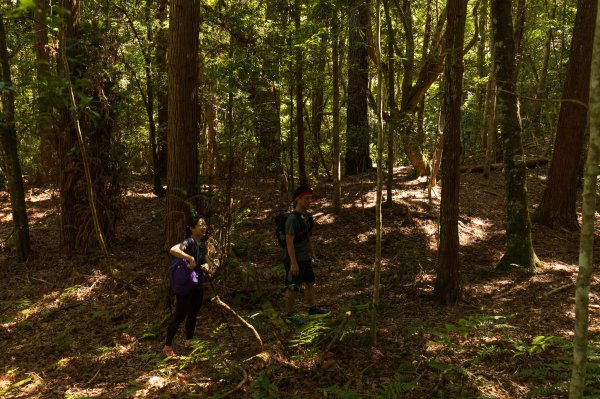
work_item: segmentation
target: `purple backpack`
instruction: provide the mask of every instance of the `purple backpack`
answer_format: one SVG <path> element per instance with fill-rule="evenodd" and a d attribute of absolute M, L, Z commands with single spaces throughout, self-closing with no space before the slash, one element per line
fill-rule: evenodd
<path fill-rule="evenodd" d="M 170 264 L 168 270 L 168 275 L 171 289 L 174 294 L 182 296 L 189 294 L 198 283 L 198 275 L 196 271 L 189 269 L 187 261 L 176 257 Z"/>

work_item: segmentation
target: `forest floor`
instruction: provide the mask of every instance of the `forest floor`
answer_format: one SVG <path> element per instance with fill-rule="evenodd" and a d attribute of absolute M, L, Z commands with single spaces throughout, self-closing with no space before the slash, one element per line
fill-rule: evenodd
<path fill-rule="evenodd" d="M 152 196 L 150 184 L 130 180 L 123 201 L 123 215 L 107 261 L 92 255 L 66 255 L 60 250 L 56 199 L 51 191 L 31 187 L 26 190 L 34 255 L 27 263 L 15 263 L 13 246 L 5 239 L 12 231 L 9 195 L 0 193 L 0 397 L 25 398 L 279 398 L 566 398 L 570 373 L 579 233 L 533 225 L 534 248 L 545 266 L 532 275 L 496 272 L 494 266 L 504 252 L 504 182 L 501 172 L 493 172 L 488 180 L 476 173 L 462 175 L 460 214 L 461 269 L 464 297 L 456 307 L 441 307 L 432 298 L 435 279 L 439 190 L 429 205 L 425 181 L 409 178 L 409 169 L 397 168 L 395 175 L 394 206 L 383 210 L 384 227 L 381 301 L 375 346 L 371 344 L 369 304 L 372 296 L 372 269 L 375 257 L 375 175 L 370 174 L 346 180 L 343 185 L 343 209 L 334 216 L 330 202 L 332 183 L 317 184 L 313 210 L 317 224 L 314 239 L 321 265 L 316 271 L 318 304 L 333 309 L 330 318 L 311 319 L 302 327 L 283 320 L 281 251 L 274 237 L 274 215 L 286 209 L 286 202 L 271 185 L 250 180 L 235 189 L 237 224 L 233 234 L 234 254 L 226 265 L 216 272 L 214 285 L 205 284 L 205 300 L 198 319 L 197 339 L 191 349 L 182 347 L 182 327 L 174 345 L 181 356 L 174 360 L 161 355 L 168 311 L 164 301 L 167 260 L 163 247 L 163 200 Z M 600 325 L 599 276 L 594 276 L 590 304 L 590 355 L 588 396 L 600 396 Z M 539 202 L 548 168 L 529 169 L 529 201 L 532 211 Z M 255 327 L 265 346 L 261 347 L 250 330 L 209 301 L 216 294 Z"/>

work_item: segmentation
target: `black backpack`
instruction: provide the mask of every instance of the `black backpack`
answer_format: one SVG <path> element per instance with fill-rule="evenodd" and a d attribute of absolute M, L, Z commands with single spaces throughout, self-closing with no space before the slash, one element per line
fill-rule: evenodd
<path fill-rule="evenodd" d="M 286 248 L 286 237 L 285 228 L 286 222 L 290 214 L 294 214 L 297 218 L 300 224 L 301 228 L 303 227 L 301 213 L 293 211 L 295 212 L 286 212 L 278 214 L 275 218 L 276 228 L 276 236 L 280 247 Z M 312 215 L 308 214 L 308 231 L 301 230 L 296 233 L 294 240 L 294 242 L 297 242 L 308 239 L 308 237 L 312 234 L 312 230 L 314 223 Z"/>

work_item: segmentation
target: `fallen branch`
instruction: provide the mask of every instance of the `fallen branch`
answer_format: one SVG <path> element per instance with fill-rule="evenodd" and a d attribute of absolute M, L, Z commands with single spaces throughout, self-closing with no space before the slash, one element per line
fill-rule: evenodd
<path fill-rule="evenodd" d="M 240 366 L 236 365 L 233 365 L 237 368 L 241 370 L 243 374 L 243 378 L 235 387 L 230 390 L 219 396 L 220 398 L 224 398 L 240 389 L 248 380 L 248 375 L 244 368 Z M 227 361 L 224 361 L 225 365 L 229 365 Z"/>
<path fill-rule="evenodd" d="M 480 165 L 464 166 L 460 168 L 460 173 L 480 173 L 484 172 L 486 164 L 478 164 Z M 533 159 L 529 159 L 525 161 L 525 165 L 529 168 L 540 166 L 547 164 L 549 160 L 545 158 L 535 158 Z M 500 170 L 504 168 L 505 164 L 503 163 L 494 163 L 490 165 L 490 170 Z"/>
<path fill-rule="evenodd" d="M 250 329 L 260 345 L 261 349 L 264 347 L 263 342 L 260 336 L 254 327 L 243 318 L 229 306 L 225 303 L 217 296 L 216 296 L 211 299 L 211 302 L 219 306 L 229 313 L 235 317 L 244 325 L 249 329 Z"/>
<path fill-rule="evenodd" d="M 575 283 L 573 282 L 571 282 L 567 284 L 554 289 L 540 296 L 539 298 L 545 298 L 550 296 L 556 293 L 567 289 L 575 285 Z"/>

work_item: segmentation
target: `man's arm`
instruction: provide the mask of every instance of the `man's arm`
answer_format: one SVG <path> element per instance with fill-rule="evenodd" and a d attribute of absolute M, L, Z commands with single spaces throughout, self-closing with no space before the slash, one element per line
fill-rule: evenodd
<path fill-rule="evenodd" d="M 295 235 L 291 234 L 286 234 L 286 246 L 288 255 L 290 259 L 290 266 L 293 277 L 299 275 L 299 269 L 297 261 L 295 252 L 294 241 Z"/>

